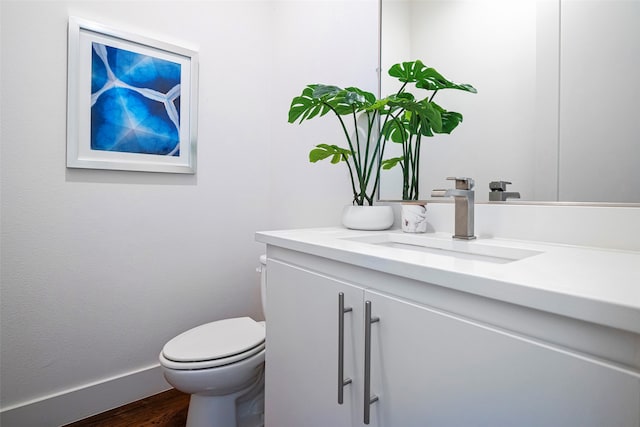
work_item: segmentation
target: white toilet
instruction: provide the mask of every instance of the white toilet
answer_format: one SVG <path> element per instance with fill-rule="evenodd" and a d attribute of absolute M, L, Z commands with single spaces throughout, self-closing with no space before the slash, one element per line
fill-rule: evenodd
<path fill-rule="evenodd" d="M 191 394 L 186 427 L 237 427 L 236 400 L 253 391 L 258 387 L 263 387 L 264 380 L 265 340 L 265 323 L 255 321 L 248 317 L 241 317 L 216 321 L 193 328 L 175 337 L 165 344 L 159 357 L 165 378 L 176 390 Z M 265 308 L 265 274 L 266 256 L 260 256 L 261 266 L 257 269 L 261 274 L 261 290 L 263 313 Z"/>

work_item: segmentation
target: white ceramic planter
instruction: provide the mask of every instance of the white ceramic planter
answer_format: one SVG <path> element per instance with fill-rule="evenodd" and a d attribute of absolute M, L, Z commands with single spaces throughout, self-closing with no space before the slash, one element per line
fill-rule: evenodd
<path fill-rule="evenodd" d="M 394 215 L 392 207 L 387 205 L 363 206 L 353 205 L 349 205 L 344 208 L 342 218 L 342 223 L 346 228 L 358 230 L 384 230 L 390 228 L 394 222 Z"/>
<path fill-rule="evenodd" d="M 427 229 L 426 205 L 417 203 L 403 203 L 401 206 L 401 226 L 403 231 L 409 233 L 424 233 Z"/>

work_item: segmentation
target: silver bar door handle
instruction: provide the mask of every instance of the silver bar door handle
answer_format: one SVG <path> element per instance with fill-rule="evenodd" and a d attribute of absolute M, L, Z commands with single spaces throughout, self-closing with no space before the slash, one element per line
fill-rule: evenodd
<path fill-rule="evenodd" d="M 378 317 L 372 317 L 371 312 L 371 301 L 365 301 L 365 332 L 364 377 L 364 424 L 367 425 L 370 423 L 370 408 L 371 404 L 378 401 L 378 396 L 374 395 L 371 395 L 371 385 L 370 387 L 371 379 L 371 325 L 380 320 Z"/>
<path fill-rule="evenodd" d="M 344 314 L 352 311 L 352 307 L 344 307 L 344 293 L 340 292 L 338 295 L 338 404 L 343 404 L 344 398 L 344 387 L 352 382 L 351 378 L 344 379 Z"/>

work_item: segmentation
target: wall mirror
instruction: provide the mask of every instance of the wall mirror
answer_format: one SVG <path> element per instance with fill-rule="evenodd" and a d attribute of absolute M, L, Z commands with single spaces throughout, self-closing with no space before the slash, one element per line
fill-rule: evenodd
<path fill-rule="evenodd" d="M 398 90 L 397 82 L 386 75 L 390 66 L 399 62 L 418 59 L 457 83 L 468 83 L 477 88 L 478 94 L 455 91 L 440 91 L 436 100 L 442 107 L 464 114 L 464 122 L 450 135 L 437 135 L 423 143 L 421 159 L 420 199 L 429 199 L 432 188 L 450 188 L 449 176 L 465 176 L 475 178 L 477 202 L 489 201 L 489 182 L 499 180 L 512 182 L 507 191 L 520 192 L 522 202 L 640 203 L 640 28 L 640 0 L 381 0 L 380 89 L 383 97 Z M 381 172 L 380 200 L 401 200 L 401 181 L 400 168 Z M 388 144 L 385 158 L 397 156 L 397 144 Z"/>

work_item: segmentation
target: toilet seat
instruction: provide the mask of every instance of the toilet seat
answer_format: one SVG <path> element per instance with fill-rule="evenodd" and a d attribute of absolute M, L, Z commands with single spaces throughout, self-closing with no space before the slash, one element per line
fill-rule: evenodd
<path fill-rule="evenodd" d="M 166 368 L 185 370 L 213 368 L 234 363 L 248 358 L 262 351 L 265 347 L 265 328 L 262 322 L 257 322 L 247 317 L 220 320 L 193 328 L 177 336 L 165 344 L 160 355 L 161 362 Z"/>

